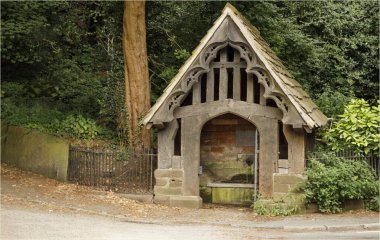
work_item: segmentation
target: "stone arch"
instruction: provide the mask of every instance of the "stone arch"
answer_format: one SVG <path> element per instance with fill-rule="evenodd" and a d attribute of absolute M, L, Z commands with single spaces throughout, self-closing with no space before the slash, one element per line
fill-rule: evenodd
<path fill-rule="evenodd" d="M 238 112 L 233 109 L 230 109 L 225 111 L 221 111 L 219 112 L 214 114 L 212 113 L 207 115 L 207 118 L 202 119 L 201 123 L 200 124 L 200 130 L 202 130 L 202 129 L 207 122 L 213 119 L 226 114 L 232 114 L 237 116 L 248 121 L 256 127 L 260 133 L 259 125 L 258 127 L 255 122 L 251 119 L 240 112 Z"/>
<path fill-rule="evenodd" d="M 228 204 L 251 204 L 257 188 L 258 191 L 259 170 L 259 139 L 258 128 L 253 122 L 243 116 L 234 114 L 230 112 L 217 114 L 204 123 L 200 135 L 200 168 L 203 172 L 199 175 L 200 187 L 200 195 L 204 202 Z M 222 196 L 228 196 L 228 199 Z"/>
<path fill-rule="evenodd" d="M 206 114 L 191 116 L 182 119 L 182 124 L 184 131 L 182 137 L 183 160 L 182 158 L 184 171 L 183 192 L 184 196 L 199 196 L 199 182 L 198 169 L 200 165 L 200 137 L 204 124 L 208 121 L 218 116 L 228 113 L 230 113 L 240 117 L 248 121 L 258 128 L 260 136 L 259 142 L 260 148 L 260 161 L 261 163 L 259 167 L 260 175 L 259 174 L 260 191 L 263 196 L 270 196 L 272 193 L 272 179 L 274 162 L 277 162 L 278 142 L 277 137 L 278 139 L 277 131 L 272 129 L 277 129 L 279 119 L 275 118 L 270 118 L 258 115 L 253 115 L 244 108 L 239 106 L 237 106 L 228 110 L 215 110 Z M 269 141 L 274 143 L 268 145 Z M 270 134 L 262 134 L 267 132 Z"/>

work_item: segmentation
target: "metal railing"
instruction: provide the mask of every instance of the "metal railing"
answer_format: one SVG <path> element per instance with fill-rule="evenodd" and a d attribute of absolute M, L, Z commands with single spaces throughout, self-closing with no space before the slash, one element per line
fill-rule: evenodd
<path fill-rule="evenodd" d="M 105 190 L 110 190 L 117 192 L 141 194 L 146 193 L 153 193 L 154 179 L 153 173 L 157 166 L 157 156 L 152 149 L 146 149 L 138 151 L 132 150 L 119 150 L 103 148 L 92 148 L 77 146 L 70 146 L 69 151 L 68 180 L 83 185 L 99 187 Z"/>
<path fill-rule="evenodd" d="M 310 153 L 308 158 L 305 160 L 307 165 L 308 161 L 313 159 L 316 160 L 320 160 L 321 158 L 321 154 L 328 154 L 336 156 L 338 158 L 356 161 L 354 160 L 365 161 L 374 169 L 375 173 L 376 172 L 377 176 L 380 176 L 380 159 L 379 154 L 372 153 L 366 154 L 360 154 L 352 150 L 340 150 L 342 151 L 332 152 L 328 152 L 324 151 L 318 152 L 314 152 Z"/>

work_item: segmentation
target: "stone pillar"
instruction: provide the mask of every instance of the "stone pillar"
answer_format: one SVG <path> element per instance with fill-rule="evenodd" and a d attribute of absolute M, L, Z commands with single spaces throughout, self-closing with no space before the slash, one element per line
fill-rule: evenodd
<path fill-rule="evenodd" d="M 167 169 L 172 167 L 172 163 L 171 160 L 174 153 L 174 144 L 173 140 L 177 131 L 178 127 L 178 124 L 176 119 L 175 119 L 169 123 L 166 127 L 166 128 L 159 131 L 158 134 L 158 146 L 160 146 L 158 149 L 158 169 Z"/>
<path fill-rule="evenodd" d="M 260 121 L 255 121 L 257 126 L 259 130 L 260 143 L 259 156 L 259 190 L 261 194 L 264 198 L 272 196 L 273 192 L 273 176 L 275 165 L 278 159 L 278 126 L 277 119 L 265 118 L 260 118 Z"/>
<path fill-rule="evenodd" d="M 164 143 L 171 146 L 159 145 L 159 168 L 155 172 L 156 184 L 154 188 L 154 202 L 176 207 L 201 208 L 202 204 L 202 200 L 199 196 L 199 182 L 198 177 L 199 155 L 199 141 L 200 135 L 197 131 L 198 123 L 194 122 L 193 116 L 188 118 L 182 118 L 181 129 L 182 127 L 181 136 L 181 157 L 177 156 L 173 156 L 172 143 L 174 134 L 168 129 L 163 130 L 165 131 L 169 131 L 170 135 L 164 132 L 159 136 L 159 144 Z M 171 155 L 169 159 L 171 164 L 166 163 L 167 161 L 166 157 L 169 157 L 169 151 Z M 174 126 L 167 126 L 175 129 L 175 123 Z"/>
<path fill-rule="evenodd" d="M 292 128 L 292 126 L 283 124 L 283 131 L 287 141 L 288 141 L 288 153 L 289 169 L 289 173 L 301 173 L 304 171 L 305 145 L 304 137 L 304 133 L 303 129 L 296 129 Z"/>
<path fill-rule="evenodd" d="M 154 188 L 154 202 L 157 203 L 175 207 L 201 208 L 202 204 L 202 199 L 198 196 L 183 196 L 183 181 L 184 173 L 183 169 L 156 169 L 155 174 L 156 184 Z"/>
<path fill-rule="evenodd" d="M 193 117 L 182 118 L 182 131 L 181 142 L 182 162 L 183 168 L 185 172 L 184 179 L 184 196 L 199 196 L 199 181 L 198 170 L 200 162 L 200 132 L 199 128 L 201 128 L 200 123 L 200 117 L 192 116 Z"/>

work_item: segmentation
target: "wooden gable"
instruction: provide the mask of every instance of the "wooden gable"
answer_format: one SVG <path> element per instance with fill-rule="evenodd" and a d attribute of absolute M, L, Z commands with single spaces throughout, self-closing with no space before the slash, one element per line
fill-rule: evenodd
<path fill-rule="evenodd" d="M 304 127 L 308 130 L 324 125 L 328 120 L 310 98 L 300 85 L 286 69 L 282 63 L 261 37 L 257 29 L 252 26 L 238 11 L 228 3 L 219 18 L 215 21 L 214 25 L 208 32 L 186 63 L 185 63 L 143 120 L 144 125 L 150 127 L 154 125 L 161 126 L 173 120 L 173 111 L 182 105 L 191 92 L 192 104 L 220 100 L 228 98 L 238 101 L 244 101 L 255 104 L 262 104 L 267 99 L 273 101 L 283 113 L 282 122 L 297 127 Z M 259 84 L 261 100 L 255 102 L 254 89 L 254 77 Z M 228 69 L 232 69 L 233 89 L 228 93 L 229 76 Z M 246 89 L 242 89 L 242 75 L 241 68 L 245 68 L 247 85 L 245 85 Z M 215 87 L 215 69 L 219 69 L 218 91 L 213 91 Z M 206 81 L 206 90 L 203 99 L 201 90 L 204 78 L 213 80 Z M 228 59 L 227 49 L 233 49 L 232 58 Z M 241 93 L 246 90 L 246 95 Z"/>

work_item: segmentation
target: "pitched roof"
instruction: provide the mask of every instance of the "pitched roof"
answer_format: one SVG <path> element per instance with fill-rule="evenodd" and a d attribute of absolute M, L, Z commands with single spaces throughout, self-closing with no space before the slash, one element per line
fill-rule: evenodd
<path fill-rule="evenodd" d="M 319 127 L 325 125 L 327 121 L 327 117 L 323 114 L 311 99 L 309 95 L 303 90 L 301 86 L 288 71 L 274 52 L 260 35 L 259 31 L 232 6 L 231 4 L 227 3 L 220 17 L 215 21 L 213 26 L 207 33 L 193 52 L 191 56 L 180 69 L 177 75 L 172 80 L 156 103 L 149 111 L 143 120 L 143 124 L 146 125 L 151 122 L 155 114 L 161 106 L 180 82 L 181 79 L 200 53 L 206 47 L 208 42 L 226 17 L 229 16 L 237 26 L 248 43 L 250 45 L 280 88 L 289 99 L 290 102 L 295 108 L 300 115 L 306 126 L 311 129 L 315 127 Z"/>

